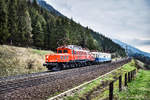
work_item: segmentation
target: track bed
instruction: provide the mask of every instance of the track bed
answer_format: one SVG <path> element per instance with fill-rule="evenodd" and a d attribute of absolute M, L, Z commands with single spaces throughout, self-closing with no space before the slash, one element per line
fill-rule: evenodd
<path fill-rule="evenodd" d="M 26 99 L 31 100 L 39 100 L 49 98 L 47 97 L 55 95 L 58 93 L 65 91 L 81 84 L 87 81 L 89 81 L 102 75 L 125 64 L 129 62 L 132 59 L 124 59 L 119 61 L 105 64 L 89 66 L 78 68 L 66 70 L 64 70 L 56 72 L 43 73 L 33 77 L 27 76 L 29 77 L 16 79 L 15 80 L 7 79 L 7 81 L 4 80 L 0 82 L 0 96 L 1 100 L 22 100 Z"/>

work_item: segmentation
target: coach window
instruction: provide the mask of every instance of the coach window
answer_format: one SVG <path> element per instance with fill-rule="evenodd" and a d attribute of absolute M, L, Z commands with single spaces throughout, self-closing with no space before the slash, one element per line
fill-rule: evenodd
<path fill-rule="evenodd" d="M 62 50 L 58 50 L 58 53 L 62 53 Z"/>
<path fill-rule="evenodd" d="M 68 53 L 68 51 L 66 50 L 64 50 L 64 53 Z"/>
<path fill-rule="evenodd" d="M 63 60 L 63 56 L 61 56 L 61 60 Z"/>

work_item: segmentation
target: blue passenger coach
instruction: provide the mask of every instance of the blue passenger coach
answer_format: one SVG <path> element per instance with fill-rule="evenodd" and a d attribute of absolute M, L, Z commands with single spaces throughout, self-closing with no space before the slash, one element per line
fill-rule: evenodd
<path fill-rule="evenodd" d="M 93 56 L 94 56 L 95 60 L 96 63 L 105 62 L 111 62 L 111 54 L 109 53 L 96 52 L 92 52 Z"/>

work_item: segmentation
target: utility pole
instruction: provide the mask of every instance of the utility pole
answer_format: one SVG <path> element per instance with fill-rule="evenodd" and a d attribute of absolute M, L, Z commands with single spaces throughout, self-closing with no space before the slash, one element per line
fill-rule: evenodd
<path fill-rule="evenodd" d="M 128 58 L 128 46 L 126 44 L 125 51 Z"/>

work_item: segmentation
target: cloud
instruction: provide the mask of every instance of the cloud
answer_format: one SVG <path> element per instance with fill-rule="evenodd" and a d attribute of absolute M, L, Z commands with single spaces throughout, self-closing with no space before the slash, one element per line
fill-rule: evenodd
<path fill-rule="evenodd" d="M 113 38 L 119 39 L 128 43 L 132 42 L 130 40 L 136 39 L 143 40 L 150 40 L 150 1 L 148 0 L 45 0 L 49 3 L 55 8 L 59 11 L 65 15 L 70 18 L 72 17 L 76 22 L 80 22 L 82 25 L 87 26 L 88 26 L 94 30 L 103 34 L 108 37 Z M 141 44 L 141 42 L 139 42 L 136 44 L 133 45 L 138 47 L 138 43 Z M 150 44 L 146 44 L 144 45 L 148 45 Z"/>
<path fill-rule="evenodd" d="M 142 46 L 144 45 L 140 46 L 136 46 L 137 48 L 146 52 L 149 52 L 150 54 L 150 45 Z"/>
<path fill-rule="evenodd" d="M 71 10 L 72 6 L 72 5 L 69 4 L 69 0 L 62 0 L 64 1 L 56 0 L 44 0 L 51 5 L 56 9 L 62 13 L 65 12 L 69 12 Z M 65 15 L 67 14 L 65 13 L 64 13 Z"/>
<path fill-rule="evenodd" d="M 128 41 L 132 44 L 139 46 L 145 46 L 149 45 L 150 47 L 150 40 L 144 40 L 138 39 L 135 39 Z"/>

